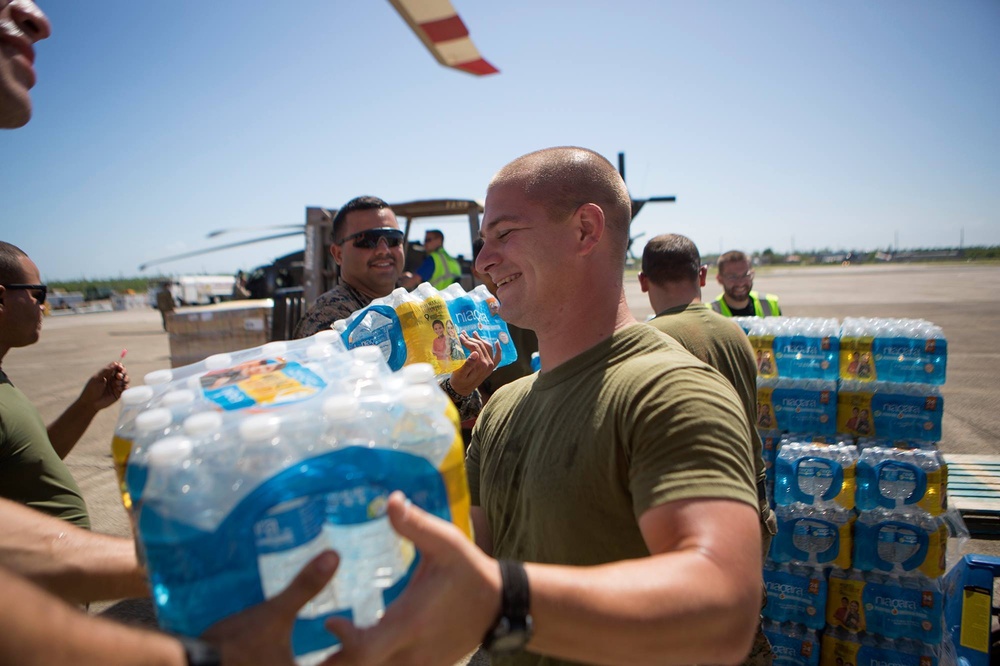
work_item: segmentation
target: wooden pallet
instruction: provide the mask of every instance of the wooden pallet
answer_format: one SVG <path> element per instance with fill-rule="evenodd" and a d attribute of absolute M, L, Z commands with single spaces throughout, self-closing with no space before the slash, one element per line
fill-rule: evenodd
<path fill-rule="evenodd" d="M 948 477 L 947 496 L 948 506 L 957 508 L 963 517 L 973 538 L 982 539 L 1000 539 L 1000 455 L 945 454 L 945 459 L 948 465 Z"/>

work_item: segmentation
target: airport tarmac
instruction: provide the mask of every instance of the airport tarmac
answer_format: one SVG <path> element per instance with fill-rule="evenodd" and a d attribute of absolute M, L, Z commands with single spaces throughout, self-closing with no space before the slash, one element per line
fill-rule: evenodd
<path fill-rule="evenodd" d="M 1000 353 L 1000 265 L 941 265 L 861 265 L 806 268 L 772 268 L 757 272 L 756 289 L 779 295 L 785 315 L 841 318 L 853 316 L 923 318 L 942 326 L 949 348 L 946 384 L 941 388 L 944 399 L 943 437 L 939 447 L 947 453 L 1000 454 L 1000 394 L 995 383 Z M 4 372 L 34 402 L 46 422 L 52 421 L 78 394 L 87 378 L 101 365 L 118 359 L 123 348 L 129 349 L 125 361 L 134 386 L 140 384 L 145 373 L 169 366 L 169 344 L 157 310 L 140 310 L 47 317 L 38 344 L 10 351 L 3 361 Z M 99 414 L 66 460 L 84 492 L 95 531 L 126 536 L 131 532 L 117 492 L 110 451 L 110 442 L 118 412 L 117 404 Z M 626 278 L 627 300 L 637 319 L 645 319 L 652 311 L 634 276 Z M 964 551 L 1000 555 L 1000 541 L 971 541 Z M 721 291 L 712 271 L 704 295 L 709 300 Z"/>

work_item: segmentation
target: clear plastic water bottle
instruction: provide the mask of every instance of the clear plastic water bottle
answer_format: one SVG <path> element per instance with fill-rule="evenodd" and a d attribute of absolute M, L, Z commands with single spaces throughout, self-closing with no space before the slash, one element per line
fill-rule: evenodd
<path fill-rule="evenodd" d="M 122 407 L 114 433 L 111 446 L 113 461 L 123 503 L 127 511 L 131 509 L 131 500 L 125 479 L 127 465 L 132 449 L 135 437 L 135 421 L 139 414 L 146 409 L 154 394 L 154 389 L 149 386 L 136 386 L 123 391 L 121 397 Z"/>

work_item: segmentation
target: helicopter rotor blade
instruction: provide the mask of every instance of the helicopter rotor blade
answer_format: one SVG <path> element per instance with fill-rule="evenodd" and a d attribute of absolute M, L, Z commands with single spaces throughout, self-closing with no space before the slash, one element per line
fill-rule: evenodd
<path fill-rule="evenodd" d="M 205 237 L 209 238 L 213 238 L 227 233 L 247 231 L 255 231 L 279 229 L 303 229 L 303 224 L 285 224 L 283 225 L 251 226 L 252 227 L 240 227 L 216 230 L 208 233 Z"/>
<path fill-rule="evenodd" d="M 211 247 L 171 256 L 153 260 L 140 265 L 138 270 L 143 271 L 148 267 L 177 260 L 251 244 L 304 234 L 303 230 L 290 232 L 253 239 Z"/>

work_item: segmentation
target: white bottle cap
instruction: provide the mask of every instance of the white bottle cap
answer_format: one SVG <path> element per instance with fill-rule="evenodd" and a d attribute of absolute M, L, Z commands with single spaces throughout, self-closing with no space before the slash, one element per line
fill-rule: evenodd
<path fill-rule="evenodd" d="M 131 406 L 135 406 L 143 404 L 150 401 L 153 397 L 154 391 L 151 386 L 142 385 L 129 388 L 122 392 L 121 399 L 124 405 Z"/>
<path fill-rule="evenodd" d="M 407 386 L 403 391 L 400 397 L 401 402 L 406 409 L 417 410 L 422 410 L 426 409 L 434 404 L 434 388 L 427 385 Z"/>
<path fill-rule="evenodd" d="M 192 403 L 195 399 L 195 395 L 193 391 L 186 389 L 178 389 L 180 390 L 171 391 L 165 394 L 162 399 L 162 405 L 170 407 Z"/>
<path fill-rule="evenodd" d="M 192 456 L 193 446 L 189 438 L 181 437 L 167 437 L 152 444 L 148 450 L 147 463 L 150 467 L 177 467 Z"/>
<path fill-rule="evenodd" d="M 359 403 L 357 399 L 349 395 L 337 395 L 329 398 L 324 402 L 323 409 L 324 414 L 328 419 L 335 420 L 347 420 L 355 417 L 359 415 Z"/>
<path fill-rule="evenodd" d="M 227 353 L 222 353 L 209 356 L 204 360 L 205 366 L 208 370 L 216 370 L 229 368 L 233 364 L 231 355 Z"/>
<path fill-rule="evenodd" d="M 337 345 L 337 343 L 341 342 L 339 332 L 334 329 L 329 329 L 325 330 L 318 331 L 313 337 L 313 340 L 317 343 L 324 344 Z M 344 327 L 346 327 L 346 323 L 345 321 Z"/>
<path fill-rule="evenodd" d="M 351 353 L 355 360 L 366 363 L 377 363 L 383 360 L 383 355 L 379 347 L 373 346 L 362 346 L 351 349 Z"/>
<path fill-rule="evenodd" d="M 240 423 L 239 430 L 241 438 L 245 440 L 256 441 L 260 441 L 273 438 L 278 434 L 280 427 L 281 421 L 280 417 L 263 414 L 250 416 Z"/>
<path fill-rule="evenodd" d="M 200 435 L 220 430 L 223 424 L 223 416 L 217 412 L 207 411 L 195 414 L 185 419 L 183 427 L 186 434 L 192 436 Z"/>
<path fill-rule="evenodd" d="M 404 367 L 402 371 L 405 381 L 409 384 L 422 384 L 432 382 L 435 376 L 434 370 L 432 365 L 428 363 L 416 363 Z"/>
<path fill-rule="evenodd" d="M 138 430 L 144 432 L 149 432 L 168 427 L 172 421 L 172 415 L 169 409 L 163 408 L 158 408 L 149 410 L 143 412 L 136 417 L 135 425 Z"/>
<path fill-rule="evenodd" d="M 261 349 L 261 354 L 265 357 L 271 358 L 277 356 L 282 356 L 286 354 L 288 349 L 288 344 L 284 341 L 273 341 L 264 345 Z"/>
<path fill-rule="evenodd" d="M 151 386 L 155 386 L 169 383 L 173 378 L 173 372 L 169 369 L 162 369 L 147 373 L 144 377 L 144 384 Z"/>
<path fill-rule="evenodd" d="M 320 361 L 332 358 L 334 350 L 332 346 L 328 344 L 312 344 L 307 349 L 307 355 L 310 361 Z"/>

